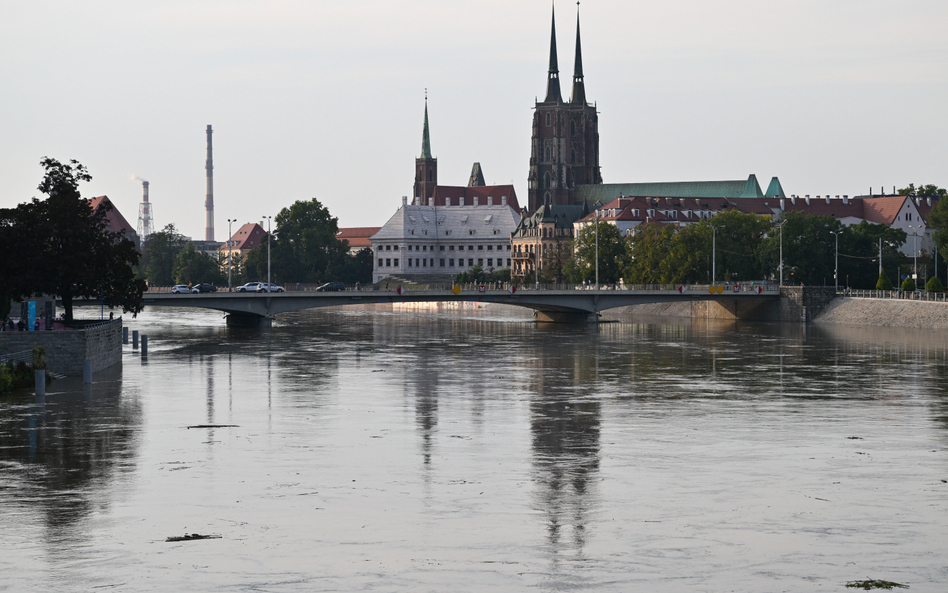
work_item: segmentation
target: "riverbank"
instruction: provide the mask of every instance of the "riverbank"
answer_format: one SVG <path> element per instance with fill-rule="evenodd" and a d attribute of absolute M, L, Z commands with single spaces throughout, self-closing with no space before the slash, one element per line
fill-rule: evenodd
<path fill-rule="evenodd" d="M 813 320 L 814 323 L 825 324 L 860 325 L 883 327 L 897 327 L 931 329 L 948 329 L 948 303 L 890 299 L 838 297 L 825 307 L 823 311 Z"/>

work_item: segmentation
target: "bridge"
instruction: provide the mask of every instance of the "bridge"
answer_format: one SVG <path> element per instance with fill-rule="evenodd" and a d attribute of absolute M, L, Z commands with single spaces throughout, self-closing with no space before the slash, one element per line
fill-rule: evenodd
<path fill-rule="evenodd" d="M 781 293 L 773 290 L 711 293 L 706 286 L 685 290 L 518 290 L 514 292 L 505 289 L 487 290 L 436 290 L 374 291 L 251 293 L 224 292 L 196 294 L 144 293 L 143 300 L 146 307 L 192 307 L 214 309 L 228 313 L 228 324 L 251 324 L 266 320 L 276 314 L 314 308 L 372 304 L 440 302 L 477 302 L 505 304 L 533 309 L 537 320 L 551 322 L 583 322 L 597 318 L 600 311 L 631 305 L 668 302 L 715 302 L 731 311 L 735 317 L 741 317 L 740 312 L 753 310 L 766 303 L 778 303 Z"/>

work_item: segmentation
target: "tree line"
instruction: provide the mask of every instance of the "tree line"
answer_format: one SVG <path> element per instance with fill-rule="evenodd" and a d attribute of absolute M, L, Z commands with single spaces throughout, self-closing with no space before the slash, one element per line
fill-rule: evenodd
<path fill-rule="evenodd" d="M 682 227 L 665 224 L 648 224 L 634 228 L 624 238 L 614 224 L 598 222 L 599 280 L 600 284 L 655 284 L 746 282 L 780 279 L 780 252 L 782 243 L 784 270 L 783 279 L 785 284 L 833 285 L 838 240 L 840 286 L 875 289 L 880 277 L 879 268 L 880 244 L 883 268 L 890 277 L 897 278 L 909 259 L 898 250 L 908 239 L 904 231 L 884 225 L 865 222 L 847 227 L 833 216 L 785 212 L 778 224 L 769 217 L 728 210 L 700 222 Z M 580 230 L 572 246 L 565 247 L 561 253 L 546 253 L 541 281 L 578 283 L 595 281 L 596 225 L 587 225 Z"/>
<path fill-rule="evenodd" d="M 151 286 L 207 282 L 220 286 L 227 286 L 229 265 L 231 286 L 237 286 L 249 281 L 262 281 L 267 279 L 267 250 L 270 249 L 270 278 L 277 284 L 313 283 L 340 281 L 348 284 L 371 283 L 373 258 L 371 249 L 364 248 L 355 254 L 348 254 L 349 246 L 347 241 L 337 239 L 338 221 L 316 198 L 306 201 L 298 201 L 280 211 L 274 219 L 276 224 L 272 237 L 268 236 L 244 258 L 239 252 L 233 252 L 229 262 L 227 253 L 217 250 L 211 253 L 196 251 L 193 245 L 171 224 L 149 236 L 142 249 L 141 272 Z"/>

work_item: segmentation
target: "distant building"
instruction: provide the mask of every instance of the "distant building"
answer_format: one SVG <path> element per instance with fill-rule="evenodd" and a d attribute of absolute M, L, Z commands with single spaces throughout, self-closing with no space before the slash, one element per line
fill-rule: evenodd
<path fill-rule="evenodd" d="M 520 214 L 508 205 L 500 203 L 444 207 L 408 204 L 407 196 L 396 213 L 371 239 L 374 254 L 373 283 L 392 276 L 408 279 L 415 278 L 422 279 L 441 278 L 446 280 L 477 265 L 488 271 L 511 267 L 510 237 L 520 220 Z"/>
<path fill-rule="evenodd" d="M 587 215 L 589 211 L 585 205 L 543 205 L 530 216 L 522 219 L 511 236 L 511 251 L 513 264 L 511 270 L 511 275 L 529 281 L 542 278 L 544 270 L 552 266 L 561 266 L 572 254 L 572 242 L 575 236 L 574 223 Z"/>
<path fill-rule="evenodd" d="M 364 248 L 371 248 L 371 244 L 370 237 L 379 231 L 382 227 L 353 227 L 349 228 L 340 228 L 336 235 L 337 240 L 346 240 L 349 246 L 348 253 L 354 255 Z"/>
<path fill-rule="evenodd" d="M 136 231 L 128 222 L 115 205 L 111 202 L 107 196 L 100 196 L 89 199 L 89 202 L 93 210 L 98 210 L 103 204 L 107 204 L 111 206 L 106 216 L 107 220 L 106 230 L 110 232 L 119 232 L 134 243 L 137 249 L 141 250 L 141 245 L 139 237 Z"/>
<path fill-rule="evenodd" d="M 244 223 L 224 244 L 220 244 L 219 250 L 228 258 L 231 253 L 238 252 L 244 261 L 250 250 L 263 244 L 267 233 L 259 223 Z"/>

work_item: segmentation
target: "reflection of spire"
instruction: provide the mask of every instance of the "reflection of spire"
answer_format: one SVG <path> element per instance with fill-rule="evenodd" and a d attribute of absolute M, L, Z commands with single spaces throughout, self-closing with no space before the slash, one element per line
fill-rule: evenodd
<path fill-rule="evenodd" d="M 555 8 L 553 14 L 551 30 L 551 43 L 549 64 L 548 77 L 548 84 L 545 102 L 562 102 L 558 73 L 558 69 L 555 30 Z"/>
<path fill-rule="evenodd" d="M 573 104 L 585 105 L 586 101 L 584 87 L 580 36 L 579 5 L 577 1 L 577 17 L 576 40 L 575 58 L 572 93 L 570 102 Z"/>

